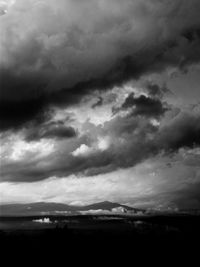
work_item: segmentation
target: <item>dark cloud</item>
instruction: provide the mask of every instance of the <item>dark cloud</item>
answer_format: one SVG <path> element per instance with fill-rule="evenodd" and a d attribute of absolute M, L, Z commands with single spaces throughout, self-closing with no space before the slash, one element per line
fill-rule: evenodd
<path fill-rule="evenodd" d="M 156 138 L 163 148 L 167 150 L 176 150 L 183 147 L 192 147 L 199 146 L 200 144 L 200 118 L 199 114 L 194 114 L 187 112 L 180 112 L 179 114 L 172 119 L 169 123 L 165 125 L 161 128 L 157 137 Z"/>
<path fill-rule="evenodd" d="M 173 112 L 173 107 L 169 107 L 164 101 L 164 94 L 170 90 L 166 86 L 161 87 L 153 83 L 148 83 L 144 86 L 147 93 L 137 96 L 133 93 L 128 96 L 118 110 L 126 110 L 130 111 L 128 115 L 115 114 L 114 118 L 100 126 L 96 126 L 88 122 L 82 125 L 83 134 L 78 134 L 77 130 L 65 121 L 49 123 L 53 108 L 59 109 L 73 105 L 78 105 L 87 96 L 99 90 L 103 95 L 103 90 L 113 89 L 115 85 L 122 85 L 130 79 L 138 79 L 145 74 L 160 72 L 170 67 L 176 67 L 182 70 L 187 70 L 187 66 L 200 61 L 200 20 L 199 16 L 200 4 L 199 0 L 183 1 L 145 1 L 111 1 L 107 2 L 95 0 L 73 1 L 55 1 L 51 0 L 36 4 L 32 1 L 20 0 L 5 15 L 0 17 L 3 30 L 4 41 L 1 48 L 2 62 L 0 66 L 1 87 L 0 112 L 0 130 L 15 129 L 22 129 L 25 140 L 29 143 L 43 139 L 57 139 L 55 150 L 43 158 L 37 158 L 33 152 L 29 153 L 26 159 L 16 161 L 4 162 L 1 168 L 1 176 L 4 181 L 27 181 L 31 182 L 53 176 L 67 176 L 71 174 L 84 175 L 92 175 L 109 172 L 117 169 L 133 166 L 146 159 L 162 152 L 173 153 L 181 148 L 199 146 L 200 124 L 199 114 L 178 112 L 167 122 L 166 115 L 168 111 Z M 107 100 L 100 96 L 92 106 L 93 109 L 104 104 L 115 102 L 116 97 L 113 93 Z M 97 145 L 99 136 L 103 138 L 109 137 L 109 146 L 105 149 L 99 149 Z M 88 154 L 74 156 L 73 152 L 83 144 L 88 147 Z M 156 126 L 150 121 L 154 117 L 162 124 Z"/>
<path fill-rule="evenodd" d="M 105 123 L 105 127 L 99 127 L 87 122 L 86 127 L 89 131 L 86 136 L 81 136 L 70 141 L 65 142 L 60 139 L 60 145 L 58 144 L 55 151 L 41 160 L 36 158 L 27 156 L 23 161 L 4 164 L 1 169 L 1 174 L 2 180 L 7 180 L 24 181 L 31 182 L 47 178 L 52 176 L 63 177 L 73 174 L 84 176 L 90 176 L 110 172 L 119 168 L 124 168 L 132 166 L 157 153 L 158 149 L 150 139 L 149 135 L 154 134 L 158 129 L 146 121 L 148 120 L 130 117 L 122 118 L 118 116 L 109 122 Z M 103 138 L 107 136 L 111 137 L 110 143 L 107 149 L 103 150 L 94 148 L 90 153 L 82 154 L 75 156 L 71 153 L 83 144 L 84 144 L 92 148 L 94 143 L 98 141 L 99 134 Z M 31 131 L 27 137 L 31 141 L 37 140 L 44 135 L 40 132 L 35 136 Z"/>
<path fill-rule="evenodd" d="M 163 86 L 162 87 L 157 84 L 153 83 L 147 83 L 146 87 L 148 92 L 151 97 L 157 97 L 161 99 L 165 94 L 169 94 L 171 95 L 172 93 L 165 85 Z"/>
<path fill-rule="evenodd" d="M 120 111 L 121 110 L 132 109 L 132 115 L 137 116 L 143 116 L 151 118 L 158 118 L 164 114 L 168 109 L 167 104 L 163 102 L 158 98 L 155 98 L 144 95 L 143 94 L 137 97 L 136 98 L 134 93 L 130 93 L 128 97 L 126 98 L 124 102 L 120 108 L 114 108 L 113 111 L 115 113 Z M 158 92 L 155 93 L 158 94 Z"/>
<path fill-rule="evenodd" d="M 26 141 L 30 142 L 31 141 L 37 141 L 43 138 L 52 139 L 57 139 L 72 138 L 77 136 L 77 132 L 73 127 L 69 126 L 65 126 L 63 121 L 58 122 L 50 123 L 42 125 L 42 124 L 38 126 L 38 125 L 34 127 L 33 125 L 32 125 L 25 130 L 25 137 Z"/>
<path fill-rule="evenodd" d="M 43 122 L 44 121 L 49 117 L 50 113 L 49 111 L 45 109 L 44 104 L 45 102 L 43 98 L 35 98 L 37 99 L 33 99 L 25 101 L 18 101 L 20 102 L 12 101 L 0 101 L 0 128 L 1 130 L 14 129 L 18 129 L 28 122 L 31 121 Z"/>
<path fill-rule="evenodd" d="M 161 88 L 156 84 L 148 84 L 147 87 L 147 89 L 150 95 L 154 97 L 157 96 L 162 97 L 163 93 L 163 89 L 162 91 Z"/>
<path fill-rule="evenodd" d="M 142 95 L 137 98 L 133 99 L 133 106 L 136 108 L 133 110 L 133 114 L 136 115 L 140 115 L 148 117 L 159 117 L 164 114 L 167 110 L 167 109 L 159 99 L 155 99 L 144 96 L 146 95 Z"/>
<path fill-rule="evenodd" d="M 111 1 L 107 3 L 98 0 L 92 1 L 88 0 L 82 1 L 45 1 L 36 3 L 32 0 L 28 1 L 21 0 L 15 3 L 1 19 L 1 27 L 3 32 L 4 40 L 1 48 L 2 62 L 0 66 L 1 88 L 1 129 L 5 129 L 20 126 L 31 120 L 52 106 L 70 105 L 77 103 L 94 89 L 107 89 L 133 78 L 137 79 L 145 73 L 159 72 L 170 66 L 174 66 L 187 70 L 187 66 L 200 60 L 200 40 L 199 36 L 200 20 L 199 15 L 200 5 L 199 0 L 183 1 L 132 1 L 128 0 L 122 1 Z"/>
<path fill-rule="evenodd" d="M 60 138 L 68 138 L 75 137 L 76 135 L 76 131 L 73 129 L 75 128 L 62 126 L 60 127 L 55 127 L 48 130 L 41 136 L 44 138 L 55 138 L 53 137 Z"/>
<path fill-rule="evenodd" d="M 103 105 L 103 98 L 101 97 L 99 97 L 97 102 L 92 105 L 92 108 L 95 109 L 95 108 Z"/>
<path fill-rule="evenodd" d="M 25 159 L 13 162 L 2 163 L 1 170 L 1 176 L 3 181 L 24 181 L 31 182 L 53 176 L 60 177 L 66 177 L 73 174 L 82 176 L 95 175 L 110 172 L 122 168 L 131 167 L 162 152 L 172 156 L 181 148 L 193 148 L 199 146 L 200 122 L 199 114 L 192 112 L 184 112 L 180 111 L 174 114 L 172 118 L 166 121 L 167 113 L 161 121 L 161 126 L 155 126 L 152 124 L 150 118 L 146 116 L 130 116 L 130 113 L 126 116 L 115 116 L 112 120 L 105 122 L 104 126 L 96 126 L 88 121 L 83 125 L 82 130 L 86 129 L 88 134 L 77 136 L 69 140 L 68 138 L 76 136 L 73 128 L 64 126 L 62 122 L 58 123 L 54 123 L 43 129 L 38 129 L 38 132 L 31 132 L 31 127 L 26 134 L 27 140 L 32 141 L 42 138 L 59 138 L 60 142 L 56 142 L 56 147 L 54 151 L 48 155 L 39 159 L 30 152 Z M 109 145 L 105 150 L 98 149 L 95 144 L 98 143 L 99 136 L 104 139 L 108 138 Z M 89 153 L 74 155 L 72 152 L 78 149 L 83 144 L 89 148 Z M 193 164 L 190 159 L 189 165 Z M 162 126 L 162 121 L 166 122 Z"/>

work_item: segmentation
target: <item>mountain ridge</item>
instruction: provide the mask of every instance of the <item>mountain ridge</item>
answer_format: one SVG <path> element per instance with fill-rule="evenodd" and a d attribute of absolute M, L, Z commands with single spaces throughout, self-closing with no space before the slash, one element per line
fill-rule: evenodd
<path fill-rule="evenodd" d="M 102 201 L 104 202 L 99 202 L 87 205 L 82 206 L 74 205 L 70 205 L 62 203 L 50 202 L 43 202 L 29 203 L 23 204 L 19 203 L 15 204 L 4 204 L 0 205 L 0 216 L 7 215 L 16 215 L 25 214 L 27 215 L 40 213 L 56 213 L 54 212 L 63 213 L 73 213 L 94 210 L 110 211 L 110 212 L 114 209 L 120 208 L 127 211 L 137 212 L 142 210 L 125 205 L 113 202 L 107 201 Z"/>

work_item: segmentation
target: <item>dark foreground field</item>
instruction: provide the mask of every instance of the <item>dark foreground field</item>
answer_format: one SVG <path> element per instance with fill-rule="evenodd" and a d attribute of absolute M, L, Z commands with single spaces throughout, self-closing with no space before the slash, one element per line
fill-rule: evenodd
<path fill-rule="evenodd" d="M 36 220 L 45 218 L 39 217 L 5 217 L 1 218 L 0 223 L 1 228 L 0 233 L 1 255 L 8 253 L 7 259 L 16 259 L 20 260 L 27 256 L 32 260 L 36 259 L 40 255 L 45 261 L 58 260 L 64 258 L 67 262 L 71 257 L 75 261 L 90 260 L 94 255 L 97 262 L 107 257 L 114 262 L 123 260 L 123 262 L 130 260 L 134 262 L 135 259 L 143 261 L 155 260 L 161 255 L 164 262 L 174 257 L 182 260 L 186 257 L 190 262 L 199 254 L 200 236 L 200 216 L 185 216 L 181 215 L 174 216 L 150 216 L 134 217 L 112 216 L 78 216 L 68 217 L 48 216 L 48 220 L 52 223 L 42 223 Z"/>

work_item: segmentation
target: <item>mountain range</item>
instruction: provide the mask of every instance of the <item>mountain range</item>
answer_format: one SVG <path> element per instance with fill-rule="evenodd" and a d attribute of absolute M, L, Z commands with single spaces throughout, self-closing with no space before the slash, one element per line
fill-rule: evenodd
<path fill-rule="evenodd" d="M 50 215 L 61 214 L 59 215 L 66 214 L 74 214 L 97 213 L 105 213 L 109 212 L 118 213 L 133 213 L 144 212 L 143 210 L 130 207 L 129 206 L 111 202 L 107 201 L 96 203 L 90 205 L 82 206 L 78 206 L 70 205 L 59 203 L 50 203 L 42 202 L 23 204 L 6 204 L 0 205 L 0 216 L 20 216 L 43 215 L 47 214 Z"/>

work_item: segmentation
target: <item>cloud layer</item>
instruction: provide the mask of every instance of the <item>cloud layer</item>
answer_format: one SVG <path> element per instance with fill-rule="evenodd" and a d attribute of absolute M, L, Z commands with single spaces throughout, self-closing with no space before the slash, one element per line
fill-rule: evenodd
<path fill-rule="evenodd" d="M 111 193 L 113 200 L 139 201 L 165 204 L 173 200 L 177 203 L 190 198 L 191 203 L 200 202 L 193 185 L 199 185 L 200 110 L 198 100 L 191 104 L 185 97 L 187 105 L 183 106 L 176 95 L 173 86 L 169 86 L 175 76 L 182 81 L 183 95 L 186 91 L 193 95 L 193 83 L 189 77 L 195 67 L 198 74 L 200 56 L 200 0 L 108 0 L 16 0 L 0 1 L 0 102 L 1 176 L 0 187 L 13 191 L 17 200 L 36 199 L 38 187 L 42 185 L 48 191 L 41 197 L 63 201 L 86 201 L 98 200 L 101 193 L 107 199 Z M 29 190 L 29 199 L 25 191 L 26 185 Z M 9 195 L 4 193 L 4 198 L 10 201 Z M 88 193 L 88 200 L 84 196 L 84 192 Z M 65 195 L 62 184 L 69 196 Z M 53 188 L 58 181 L 58 189 Z M 187 87 L 183 84 L 187 78 Z"/>
<path fill-rule="evenodd" d="M 137 78 L 146 73 L 160 71 L 170 66 L 185 68 L 189 64 L 200 61 L 199 30 L 200 21 L 199 16 L 200 4 L 198 0 L 185 1 L 159 1 L 155 0 L 141 1 L 134 1 L 126 0 L 122 2 L 117 0 L 104 1 L 100 0 L 68 1 L 61 0 L 57 1 L 18 0 L 8 5 L 6 13 L 0 17 L 2 38 L 0 49 L 1 60 L 0 65 L 1 87 L 1 127 L 5 129 L 22 125 L 45 112 L 44 108 L 54 105 L 70 105 L 79 101 L 87 94 L 89 89 L 104 89 L 123 82 L 131 78 Z"/>
<path fill-rule="evenodd" d="M 135 97 L 136 92 L 131 92 L 117 108 L 116 102 L 109 104 L 111 116 L 101 124 L 95 124 L 86 118 L 80 118 L 71 111 L 71 118 L 65 114 L 63 110 L 59 110 L 59 116 L 54 115 L 54 119 L 50 118 L 50 121 L 44 123 L 39 126 L 31 124 L 19 132 L 18 136 L 11 133 L 9 137 L 5 134 L 1 135 L 4 143 L 2 151 L 2 157 L 1 176 L 2 181 L 22 181 L 31 182 L 48 178 L 53 176 L 62 177 L 66 177 L 73 174 L 84 177 L 102 174 L 114 171 L 121 168 L 128 168 L 136 165 L 147 159 L 163 153 L 171 155 L 178 152 L 181 148 L 192 149 L 199 146 L 200 122 L 199 107 L 184 109 L 178 109 L 169 105 L 160 97 L 142 93 Z M 87 107 L 83 104 L 90 119 L 93 117 L 93 108 L 89 102 Z M 117 109 L 117 113 L 113 114 L 113 109 Z M 60 120 L 61 113 L 65 119 Z M 107 109 L 104 105 L 103 110 Z M 95 109 L 101 109 L 101 106 Z M 99 116 L 103 116 L 100 112 Z"/>

